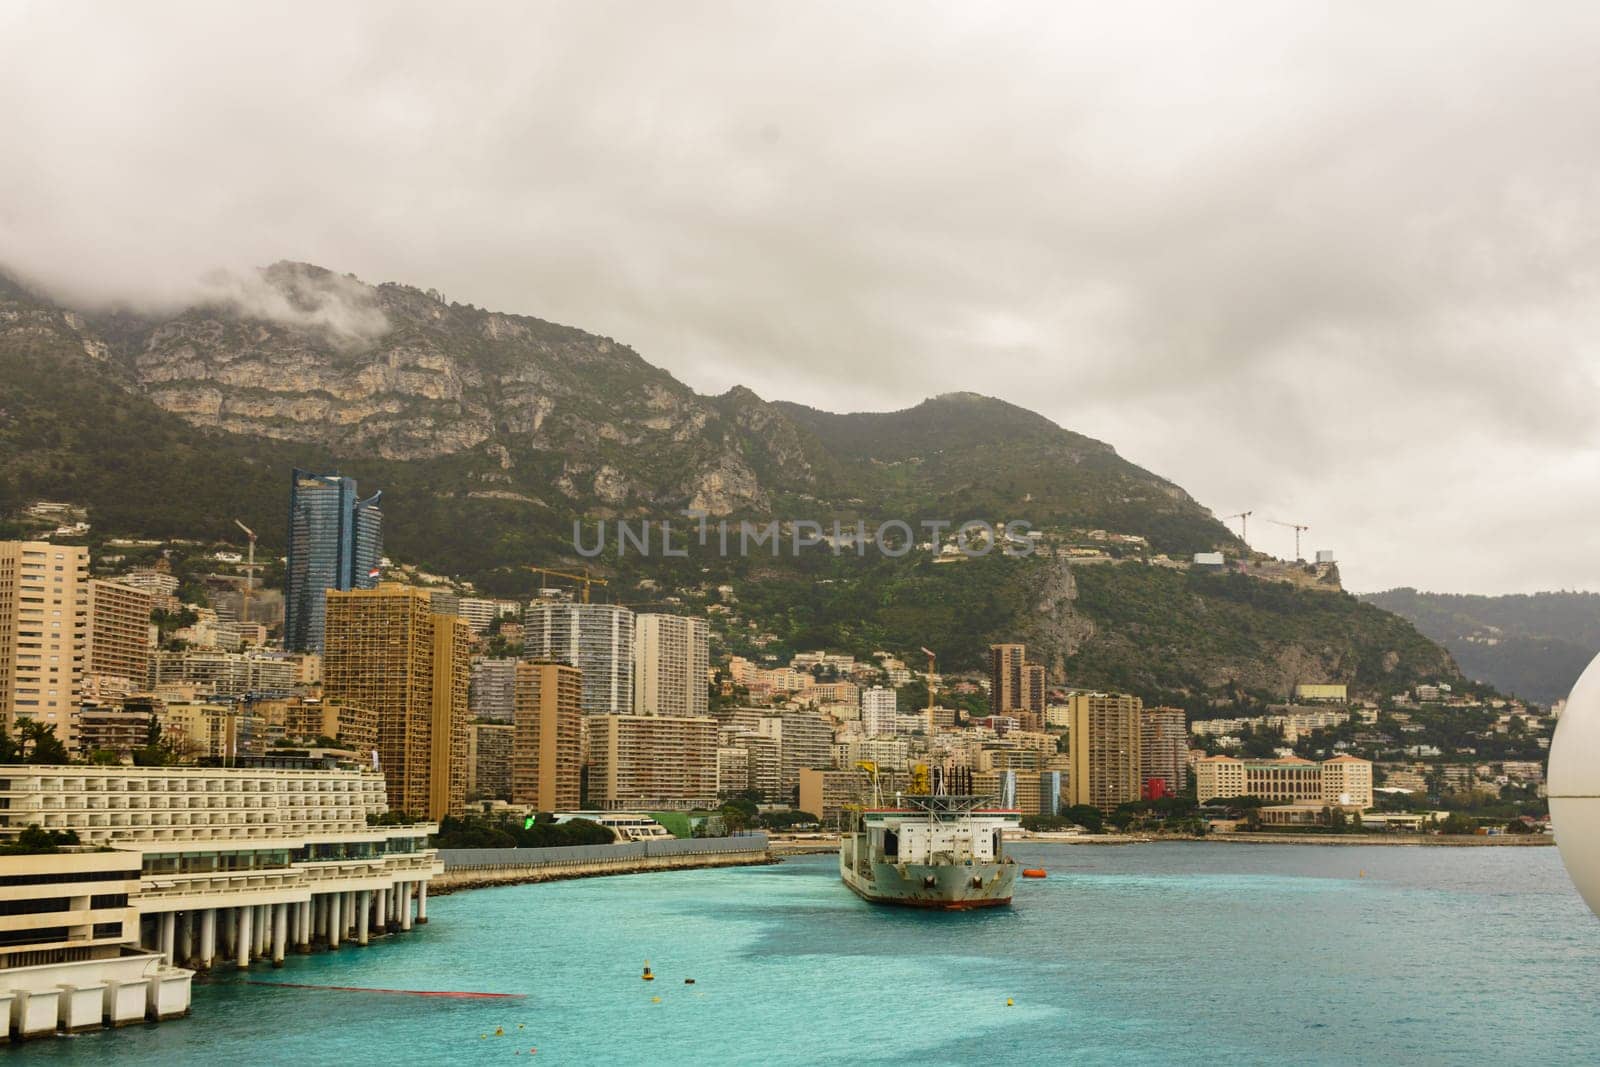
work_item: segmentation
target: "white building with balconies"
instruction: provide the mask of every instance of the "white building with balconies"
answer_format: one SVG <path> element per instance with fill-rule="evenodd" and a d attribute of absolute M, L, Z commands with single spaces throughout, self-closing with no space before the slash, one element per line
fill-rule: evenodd
<path fill-rule="evenodd" d="M 426 839 L 438 829 L 433 823 L 382 824 L 387 811 L 383 775 L 356 765 L 297 768 L 134 767 L 17 765 L 0 767 L 0 842 L 13 840 L 28 826 L 76 833 L 83 845 L 137 854 L 137 891 L 127 896 L 133 915 L 120 951 L 146 950 L 155 970 L 207 969 L 227 960 L 244 969 L 257 961 L 281 965 L 288 951 L 304 952 L 411 928 L 413 922 L 426 922 L 427 884 L 441 868 Z M 0 999 L 4 996 L 15 970 L 0 963 Z M 90 922 L 84 929 L 110 932 L 109 926 Z M 174 1013 L 169 1002 L 156 1017 Z"/>

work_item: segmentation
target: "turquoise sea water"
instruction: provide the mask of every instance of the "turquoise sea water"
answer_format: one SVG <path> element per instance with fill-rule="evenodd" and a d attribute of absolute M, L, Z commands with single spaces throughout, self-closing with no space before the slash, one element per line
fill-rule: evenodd
<path fill-rule="evenodd" d="M 1128 847 L 1019 846 L 1018 859 L 1049 868 L 1047 881 L 1021 881 L 1013 908 L 944 916 L 862 904 L 838 882 L 833 856 L 801 857 L 778 866 L 661 873 L 474 891 L 431 900 L 429 925 L 371 946 L 291 959 L 287 967 L 196 983 L 193 1016 L 182 1021 L 35 1043 L 12 1053 L 21 1062 L 148 1064 L 462 1064 L 531 1063 L 786 1064 L 1486 1063 L 1600 1064 L 1600 925 L 1573 892 L 1554 849 L 1333 847 L 1160 844 Z M 450 1000 L 247 985 L 244 980 L 372 987 L 527 993 L 525 1001 Z M 639 980 L 647 957 L 658 979 Z"/>

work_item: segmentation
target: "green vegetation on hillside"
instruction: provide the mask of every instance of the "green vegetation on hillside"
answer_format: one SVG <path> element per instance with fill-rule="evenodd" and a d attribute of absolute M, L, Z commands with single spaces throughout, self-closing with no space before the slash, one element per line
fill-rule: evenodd
<path fill-rule="evenodd" d="M 1267 701 L 1287 699 L 1297 682 L 1346 682 L 1356 691 L 1374 694 L 1396 693 L 1421 681 L 1457 677 L 1449 656 L 1403 620 L 1345 594 L 1301 589 L 1232 573 L 1180 572 L 1136 565 L 1102 566 L 1076 568 L 1077 610 L 1095 622 L 1096 631 L 1067 662 L 1069 680 L 1141 694 L 1148 701 L 1192 705 L 1195 694 L 1231 688 Z"/>
<path fill-rule="evenodd" d="M 1362 596 L 1363 600 L 1410 620 L 1422 632 L 1451 651 L 1466 676 L 1493 685 L 1496 689 L 1547 705 L 1565 697 L 1585 667 L 1600 653 L 1600 593 L 1546 592 L 1527 595 L 1490 596 L 1425 593 L 1407 587 Z"/>
<path fill-rule="evenodd" d="M 0 523 L 30 500 L 62 500 L 88 508 L 92 544 L 117 535 L 238 543 L 234 517 L 257 529 L 270 574 L 282 549 L 290 468 L 336 470 L 383 494 L 385 552 L 395 559 L 469 580 L 491 596 L 528 596 L 538 583 L 526 563 L 589 568 L 615 577 L 614 590 L 702 590 L 725 582 L 736 587 L 740 627 L 723 635 L 723 650 L 775 655 L 815 647 L 908 654 L 924 644 L 938 651 L 942 670 L 980 670 L 988 643 L 1060 622 L 1047 638 L 1028 638 L 1039 661 L 1064 668 L 1066 684 L 1131 690 L 1148 698 L 1205 706 L 1203 694 L 1227 688 L 1279 698 L 1294 680 L 1346 682 L 1375 693 L 1455 673 L 1447 657 L 1399 619 L 1338 594 L 1299 591 L 1245 578 L 1186 575 L 1135 563 L 1075 568 L 1079 598 L 1040 612 L 1040 594 L 1062 578 L 1057 561 L 1000 556 L 939 565 L 921 550 L 901 559 L 810 553 L 724 559 L 708 548 L 684 557 L 578 559 L 571 544 L 574 520 L 669 518 L 707 492 L 738 517 L 855 521 L 1024 521 L 1041 530 L 1105 530 L 1142 536 L 1156 552 L 1239 547 L 1233 535 L 1177 487 L 1035 413 L 975 394 L 947 394 L 898 413 L 837 415 L 763 400 L 744 388 L 702 398 L 621 344 L 523 316 L 499 316 L 398 285 L 373 289 L 392 330 L 365 348 L 203 307 L 160 319 L 127 314 L 78 317 L 0 281 Z M 290 418 L 298 397 L 320 412 L 328 379 L 381 381 L 379 413 L 364 421 Z M 289 263 L 267 273 L 288 286 L 324 284 L 329 272 Z M 287 436 L 270 439 L 198 424 L 212 419 Z M 183 576 L 206 565 L 197 549 Z M 229 400 L 259 413 L 245 418 Z"/>

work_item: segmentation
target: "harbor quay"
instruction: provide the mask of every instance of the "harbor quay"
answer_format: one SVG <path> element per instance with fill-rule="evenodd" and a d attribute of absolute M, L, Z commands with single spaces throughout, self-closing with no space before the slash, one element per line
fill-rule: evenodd
<path fill-rule="evenodd" d="M 0 772 L 0 869 L 0 1006 L 5 1034 L 14 1040 L 187 1015 L 193 975 L 217 967 L 282 966 L 287 953 L 357 944 L 427 922 L 427 885 L 442 868 L 428 840 L 438 827 L 430 821 L 390 824 L 382 775 L 355 764 L 233 767 L 10 766 Z"/>
<path fill-rule="evenodd" d="M 566 879 L 703 868 L 760 865 L 776 862 L 765 834 L 751 833 L 733 837 L 684 839 L 640 840 L 614 844 L 541 848 L 491 848 L 438 850 L 443 870 L 433 884 L 440 895 L 461 890 Z"/>

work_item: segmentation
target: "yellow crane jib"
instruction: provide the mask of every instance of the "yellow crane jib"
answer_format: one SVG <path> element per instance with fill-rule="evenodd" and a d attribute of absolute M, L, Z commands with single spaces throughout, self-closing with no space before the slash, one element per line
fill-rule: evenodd
<path fill-rule="evenodd" d="M 586 570 L 580 574 L 531 565 L 525 565 L 526 569 L 541 575 L 571 580 L 582 584 L 582 603 L 586 604 L 590 602 L 591 585 L 597 585 L 604 586 L 608 585 L 608 580 L 604 578 L 593 576 Z"/>

